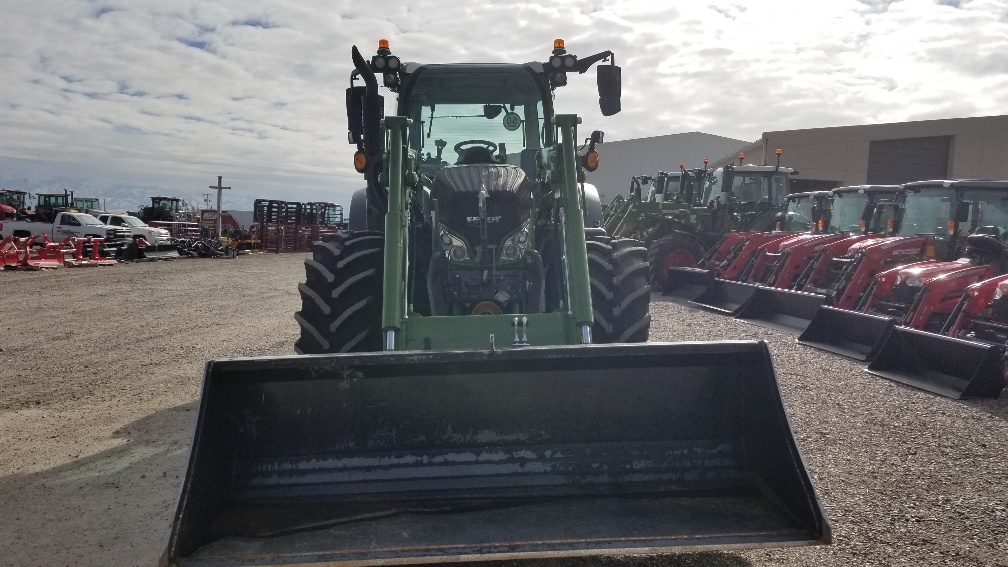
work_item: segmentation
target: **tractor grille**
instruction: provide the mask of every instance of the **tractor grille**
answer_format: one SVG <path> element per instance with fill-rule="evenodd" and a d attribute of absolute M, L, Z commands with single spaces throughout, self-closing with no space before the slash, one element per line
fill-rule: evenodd
<path fill-rule="evenodd" d="M 863 255 L 858 255 L 852 258 L 841 257 L 833 259 L 830 263 L 821 285 L 825 291 L 826 296 L 832 298 L 843 295 L 844 290 L 853 278 L 858 267 L 863 259 Z"/>
<path fill-rule="evenodd" d="M 876 310 L 882 314 L 895 317 L 902 319 L 910 309 L 913 303 L 915 298 L 922 288 L 910 286 L 902 282 L 896 286 L 888 296 L 878 303 Z"/>

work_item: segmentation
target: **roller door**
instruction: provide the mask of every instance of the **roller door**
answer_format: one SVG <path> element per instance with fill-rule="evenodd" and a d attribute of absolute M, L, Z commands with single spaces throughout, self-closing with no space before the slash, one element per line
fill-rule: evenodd
<path fill-rule="evenodd" d="M 870 141 L 867 184 L 896 184 L 919 180 L 942 179 L 947 178 L 951 140 L 948 136 Z"/>

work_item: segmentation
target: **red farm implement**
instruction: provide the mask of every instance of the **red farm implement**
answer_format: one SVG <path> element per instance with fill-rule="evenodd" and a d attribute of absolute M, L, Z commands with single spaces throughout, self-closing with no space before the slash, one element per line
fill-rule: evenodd
<path fill-rule="evenodd" d="M 106 266 L 116 264 L 117 260 L 106 257 L 102 249 L 104 238 L 83 238 L 69 237 L 61 243 L 64 251 L 67 255 L 64 265 L 70 267 Z"/>
<path fill-rule="evenodd" d="M 61 244 L 52 242 L 47 235 L 38 235 L 26 238 L 9 237 L 0 242 L 0 266 L 10 269 L 32 269 L 57 268 L 64 264 L 64 250 Z"/>
<path fill-rule="evenodd" d="M 343 209 L 341 205 L 325 202 L 292 202 L 275 200 L 257 199 L 254 204 L 253 219 L 255 223 L 252 236 L 260 242 L 263 250 L 269 252 L 302 252 L 311 250 L 312 243 L 321 241 L 324 236 L 334 234 L 342 230 L 344 224 Z"/>

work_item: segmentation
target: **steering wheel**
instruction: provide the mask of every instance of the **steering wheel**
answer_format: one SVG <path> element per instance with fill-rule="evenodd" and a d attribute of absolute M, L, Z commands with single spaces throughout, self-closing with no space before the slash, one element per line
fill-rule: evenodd
<path fill-rule="evenodd" d="M 472 146 L 483 146 L 492 154 L 496 153 L 498 148 L 497 144 L 491 141 L 475 139 L 461 141 L 453 146 L 456 154 L 461 154 L 462 149 Z"/>

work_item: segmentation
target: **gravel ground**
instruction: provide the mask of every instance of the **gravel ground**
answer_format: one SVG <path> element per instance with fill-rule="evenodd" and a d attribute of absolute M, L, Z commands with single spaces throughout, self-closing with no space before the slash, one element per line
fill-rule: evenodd
<path fill-rule="evenodd" d="M 291 354 L 298 330 L 291 314 L 300 307 L 295 285 L 304 278 L 303 255 L 251 255 L 232 260 L 187 260 L 47 271 L 0 273 L 0 290 L 5 296 L 0 341 L 0 565 L 153 565 L 163 548 L 188 453 L 196 399 L 205 361 L 210 358 Z M 795 434 L 833 527 L 834 544 L 826 547 L 568 561 L 564 564 L 675 566 L 714 565 L 734 567 L 772 565 L 919 565 L 1008 566 L 1008 393 L 997 400 L 954 401 L 876 378 L 851 361 L 796 344 L 793 336 L 670 303 L 653 296 L 651 340 L 762 339 L 770 345 Z"/>

